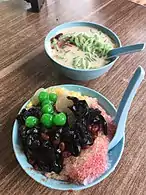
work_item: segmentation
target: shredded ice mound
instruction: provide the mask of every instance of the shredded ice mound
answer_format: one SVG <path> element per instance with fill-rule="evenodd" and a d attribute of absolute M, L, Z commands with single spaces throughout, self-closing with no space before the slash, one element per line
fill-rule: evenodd
<path fill-rule="evenodd" d="M 95 140 L 93 145 L 87 149 L 82 150 L 82 151 L 79 157 L 75 157 L 71 156 L 70 157 L 65 159 L 64 164 L 64 168 L 62 172 L 62 174 L 67 176 L 68 177 L 70 181 L 72 181 L 76 183 L 80 183 L 86 185 L 94 180 L 100 176 L 106 171 L 108 163 L 108 158 L 107 154 L 108 150 L 108 146 L 109 142 L 107 137 L 104 135 L 100 134 Z"/>

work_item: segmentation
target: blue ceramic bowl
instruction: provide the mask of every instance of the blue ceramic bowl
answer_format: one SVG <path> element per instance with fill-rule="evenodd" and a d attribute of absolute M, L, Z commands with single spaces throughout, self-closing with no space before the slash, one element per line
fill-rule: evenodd
<path fill-rule="evenodd" d="M 112 172 L 113 172 L 119 161 L 122 155 L 124 147 L 125 137 L 123 137 L 119 143 L 111 150 L 108 152 L 110 166 L 106 172 L 94 181 L 91 183 L 85 186 L 83 185 L 79 185 L 62 181 L 51 179 L 46 178 L 46 177 L 37 171 L 34 170 L 32 166 L 28 163 L 25 155 L 22 149 L 19 138 L 18 133 L 18 124 L 16 120 L 15 120 L 13 128 L 12 137 L 13 148 L 17 159 L 19 163 L 26 173 L 35 180 L 45 186 L 49 188 L 61 190 L 80 190 L 91 187 L 92 186 L 100 182 L 104 179 Z M 107 112 L 109 114 L 114 117 L 116 114 L 116 110 L 112 103 L 102 95 L 99 93 L 91 89 L 82 86 L 76 85 L 61 85 L 56 87 L 62 87 L 73 91 L 80 92 L 84 95 L 90 96 L 98 99 L 98 100 L 101 105 Z M 25 107 L 28 102 L 26 102 L 21 109 Z"/>
<path fill-rule="evenodd" d="M 49 43 L 51 38 L 58 34 L 58 32 L 59 32 L 64 29 L 67 28 L 78 26 L 83 26 L 92 27 L 97 29 L 108 35 L 113 41 L 116 45 L 118 47 L 122 46 L 121 45 L 121 43 L 117 35 L 112 31 L 108 28 L 104 26 L 95 23 L 87 22 L 68 22 L 70 23 L 65 23 L 61 25 L 58 26 L 49 32 L 45 39 L 45 43 L 44 44 L 45 50 L 49 57 L 53 62 L 54 67 L 59 71 L 57 72 L 61 72 L 68 77 L 74 80 L 82 80 L 82 81 L 95 79 L 96 78 L 102 75 L 108 71 L 111 68 L 118 58 L 118 57 L 113 58 L 111 61 L 111 62 L 104 66 L 96 69 L 76 69 L 69 67 L 65 66 L 65 64 L 60 64 L 53 60 L 53 59 L 50 54 L 51 50 Z"/>

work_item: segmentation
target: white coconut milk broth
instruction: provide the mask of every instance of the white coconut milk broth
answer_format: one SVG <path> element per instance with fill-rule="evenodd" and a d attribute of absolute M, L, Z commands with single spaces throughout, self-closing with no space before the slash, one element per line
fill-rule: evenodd
<path fill-rule="evenodd" d="M 70 67 L 72 67 L 72 64 L 73 58 L 79 56 L 84 58 L 85 56 L 85 52 L 82 51 L 77 47 L 73 45 L 71 46 L 67 46 L 63 49 L 59 49 L 58 51 L 55 49 L 51 49 L 51 56 L 54 60 L 60 64 Z M 74 32 L 78 34 L 79 33 L 87 33 L 87 35 L 93 35 L 93 33 L 99 33 L 101 32 L 94 28 L 86 27 L 82 26 L 80 27 L 76 26 L 78 27 L 73 27 L 65 29 L 57 33 L 63 33 L 64 35 L 70 33 L 74 33 Z M 90 62 L 90 66 L 93 68 L 96 68 L 101 67 L 108 63 L 108 62 L 105 57 L 98 57 L 97 55 L 96 60 L 97 61 Z M 102 37 L 103 37 L 105 43 L 110 43 L 114 49 L 115 45 L 112 41 L 110 37 L 103 33 L 102 32 Z"/>

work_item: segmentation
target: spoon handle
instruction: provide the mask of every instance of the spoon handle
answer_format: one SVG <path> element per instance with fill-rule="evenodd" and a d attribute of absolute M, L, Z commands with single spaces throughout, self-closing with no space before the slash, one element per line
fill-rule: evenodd
<path fill-rule="evenodd" d="M 145 72 L 144 70 L 140 65 L 135 72 L 131 80 L 130 81 L 128 86 L 125 92 L 119 105 L 115 119 L 115 122 L 117 126 L 117 129 L 115 135 L 111 141 L 109 145 L 109 150 L 111 150 L 114 146 L 118 145 L 117 144 L 122 138 L 125 132 L 125 130 L 126 122 L 129 110 L 133 99 L 137 91 L 137 90 L 141 83 L 144 78 L 145 74 Z"/>
<path fill-rule="evenodd" d="M 122 55 L 131 53 L 138 52 L 143 50 L 145 46 L 146 45 L 142 43 L 142 44 L 131 45 L 117 48 L 113 49 L 108 52 L 108 58 L 112 58 L 113 57 Z"/>

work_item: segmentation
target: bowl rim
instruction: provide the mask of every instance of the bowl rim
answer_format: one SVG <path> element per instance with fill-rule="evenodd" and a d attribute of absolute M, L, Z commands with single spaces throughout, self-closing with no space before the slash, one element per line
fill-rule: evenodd
<path fill-rule="evenodd" d="M 97 184 L 103 180 L 107 177 L 112 173 L 119 162 L 121 158 L 124 149 L 125 137 L 124 135 L 123 137 L 119 143 L 117 145 L 120 143 L 122 144 L 121 147 L 120 153 L 115 163 L 102 178 L 102 174 L 97 181 L 97 179 L 96 179 L 91 183 L 87 185 L 78 185 L 78 186 L 73 188 L 71 187 L 68 188 L 64 186 L 65 187 L 54 186 L 48 185 L 47 182 L 46 182 L 42 180 L 44 179 L 40 180 L 32 174 L 30 169 L 25 167 L 25 163 L 28 163 L 26 164 L 30 165 L 27 159 L 24 162 L 21 158 L 20 155 L 24 156 L 26 158 L 26 154 L 25 156 L 23 149 L 22 151 L 18 150 L 18 146 L 15 139 L 16 134 L 18 134 L 18 127 L 16 130 L 17 120 L 15 120 L 13 125 L 12 134 L 12 143 L 14 152 L 17 160 L 23 170 L 33 179 L 40 184 L 41 184 L 49 188 L 59 190 L 80 190 L 88 188 L 93 186 Z M 49 86 L 52 87 L 64 87 L 64 88 L 69 86 L 70 87 L 77 87 L 85 89 L 90 91 L 94 93 L 96 93 L 106 101 L 112 106 L 114 111 L 116 111 L 116 109 L 112 103 L 103 95 L 101 93 L 94 90 L 90 88 L 79 85 L 69 84 L 63 84 L 65 85 L 61 85 Z M 21 110 L 26 107 L 26 106 L 30 100 L 29 98 L 29 100 L 25 102 L 21 108 L 18 113 L 20 113 Z M 33 169 L 34 173 L 41 174 L 42 177 L 43 175 L 35 170 L 34 171 Z M 48 178 L 48 179 L 53 180 L 55 179 Z M 113 149 L 109 151 L 110 153 Z M 68 185 L 66 182 L 65 185 Z M 116 147 L 115 145 L 114 149 Z M 46 87 L 45 89 L 47 89 Z M 97 98 L 96 96 L 95 98 Z M 59 180 L 58 181 L 59 183 Z"/>
<path fill-rule="evenodd" d="M 97 70 L 101 70 L 107 67 L 111 66 L 111 63 L 115 63 L 118 60 L 119 56 L 115 57 L 114 56 L 114 60 L 107 64 L 101 67 L 96 68 L 92 69 L 76 69 L 72 67 L 66 66 L 62 64 L 59 63 L 53 59 L 49 53 L 47 48 L 48 36 L 59 28 L 60 28 L 65 25 L 72 25 L 81 23 L 82 24 L 87 24 L 97 26 L 98 29 L 98 26 L 108 31 L 112 34 L 113 34 L 114 37 L 117 41 L 120 47 L 122 46 L 121 42 L 117 34 L 114 32 L 109 28 L 101 24 L 93 22 L 85 21 L 73 21 L 71 22 L 66 22 L 61 24 L 57 26 L 51 30 L 49 32 L 46 36 L 44 41 L 44 45 L 45 51 L 51 60 L 55 63 L 69 70 L 79 71 L 84 72 L 89 72 L 89 71 L 91 72 Z M 64 29 L 63 27 L 62 29 Z M 49 39 L 50 41 L 50 38 Z"/>

